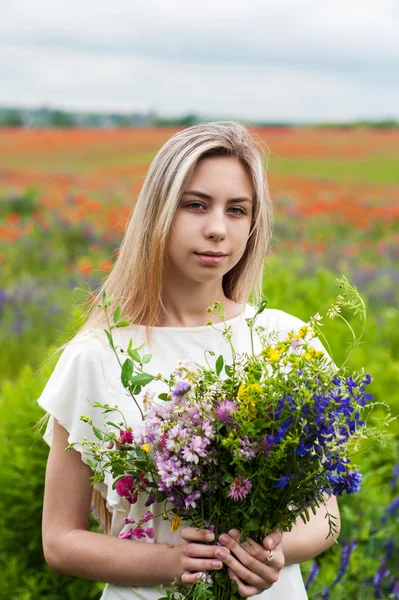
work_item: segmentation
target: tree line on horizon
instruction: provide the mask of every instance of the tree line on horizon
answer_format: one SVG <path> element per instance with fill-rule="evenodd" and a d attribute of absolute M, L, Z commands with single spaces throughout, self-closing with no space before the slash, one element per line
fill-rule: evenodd
<path fill-rule="evenodd" d="M 58 109 L 40 108 L 32 109 L 8 107 L 0 107 L 0 127 L 7 128 L 60 128 L 64 129 L 73 128 L 100 128 L 109 129 L 113 128 L 160 127 L 174 127 L 194 125 L 210 119 L 194 113 L 173 117 L 162 116 L 155 112 L 109 113 L 81 112 L 67 111 Z M 394 119 L 387 118 L 378 120 L 356 120 L 348 122 L 317 122 L 311 123 L 258 120 L 244 123 L 260 127 L 275 127 L 284 128 L 299 126 L 317 126 L 347 128 L 362 127 L 385 128 L 394 128 L 399 126 L 399 121 Z M 213 120 L 225 119 L 226 117 L 218 117 Z"/>

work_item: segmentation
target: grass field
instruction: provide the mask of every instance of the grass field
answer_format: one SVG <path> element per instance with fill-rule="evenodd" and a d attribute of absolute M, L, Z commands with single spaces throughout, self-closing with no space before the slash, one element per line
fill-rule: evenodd
<path fill-rule="evenodd" d="M 100 586 L 51 573 L 42 560 L 40 536 L 40 521 L 43 475 L 47 451 L 41 441 L 33 445 L 28 433 L 41 414 L 35 402 L 50 372 L 48 367 L 42 368 L 51 348 L 66 340 L 77 329 L 83 300 L 112 268 L 123 233 L 151 161 L 158 149 L 175 132 L 175 128 L 126 130 L 0 130 L 0 440 L 3 463 L 0 472 L 7 493 L 0 495 L 0 530 L 7 532 L 0 544 L 0 567 L 3 571 L 0 597 L 17 600 L 98 597 Z M 325 313 L 335 295 L 334 276 L 345 274 L 358 288 L 368 305 L 368 322 L 364 343 L 352 359 L 352 368 L 364 368 L 372 374 L 374 399 L 388 403 L 394 416 L 399 414 L 399 323 L 399 130 L 312 128 L 285 129 L 268 128 L 253 130 L 268 150 L 269 187 L 275 206 L 275 224 L 272 251 L 265 268 L 264 290 L 270 305 L 306 319 L 315 312 Z M 399 598 L 399 547 L 398 424 L 394 420 L 388 427 L 388 445 L 364 448 L 359 457 L 365 479 L 361 493 L 341 501 L 343 527 L 341 542 L 318 560 L 320 571 L 309 588 L 309 597 L 339 599 Z M 331 336 L 334 359 L 339 362 L 345 356 L 345 330 L 331 323 L 325 325 Z M 380 410 L 369 418 L 383 431 L 387 412 Z M 302 568 L 306 577 L 313 564 L 307 562 Z M 29 494 L 24 491 L 28 480 Z"/>

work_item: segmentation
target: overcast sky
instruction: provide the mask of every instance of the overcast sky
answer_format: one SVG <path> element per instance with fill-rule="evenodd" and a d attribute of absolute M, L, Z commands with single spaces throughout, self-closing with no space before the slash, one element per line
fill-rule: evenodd
<path fill-rule="evenodd" d="M 66 109 L 128 112 L 154 110 L 163 115 L 173 116 L 191 112 L 214 117 L 293 121 L 346 120 L 362 118 L 399 118 L 399 0 L 247 0 L 0 0 L 0 105 L 60 107 Z"/>

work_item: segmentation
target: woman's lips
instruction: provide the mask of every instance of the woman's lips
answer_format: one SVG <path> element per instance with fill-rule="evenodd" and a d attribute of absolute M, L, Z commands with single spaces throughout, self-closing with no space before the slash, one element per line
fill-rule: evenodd
<path fill-rule="evenodd" d="M 227 255 L 217 255 L 199 254 L 195 253 L 195 254 L 201 263 L 206 264 L 213 265 L 217 265 L 223 262 Z"/>

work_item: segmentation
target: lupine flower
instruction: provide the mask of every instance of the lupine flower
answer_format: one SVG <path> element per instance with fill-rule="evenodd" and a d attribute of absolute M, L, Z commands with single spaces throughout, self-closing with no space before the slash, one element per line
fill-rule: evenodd
<path fill-rule="evenodd" d="M 318 563 L 315 561 L 312 566 L 311 570 L 305 583 L 305 588 L 307 591 L 309 587 L 312 582 L 317 576 L 319 572 L 320 568 Z"/>
<path fill-rule="evenodd" d="M 388 513 L 392 516 L 394 516 L 399 508 L 399 494 L 386 509 Z"/>
<path fill-rule="evenodd" d="M 247 479 L 243 476 L 236 476 L 230 486 L 230 491 L 228 495 L 231 498 L 236 501 L 244 499 L 252 488 L 252 484 L 250 480 Z"/>
<path fill-rule="evenodd" d="M 348 568 L 350 560 L 351 555 L 353 551 L 358 545 L 353 541 L 347 544 L 343 544 L 341 551 L 341 555 L 340 566 L 336 577 L 333 584 L 334 586 L 342 579 Z"/>
<path fill-rule="evenodd" d="M 384 560 L 380 565 L 373 579 L 374 588 L 374 592 L 377 598 L 382 598 L 382 584 L 387 577 L 390 573 L 390 570 L 386 566 Z"/>
<path fill-rule="evenodd" d="M 330 597 L 330 592 L 328 588 L 324 588 L 323 592 L 322 593 L 321 600 L 328 600 Z"/>
<path fill-rule="evenodd" d="M 395 487 L 399 477 L 399 464 L 393 468 L 392 474 L 391 487 L 392 488 L 394 488 Z"/>

